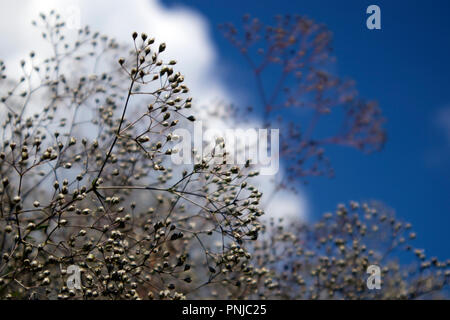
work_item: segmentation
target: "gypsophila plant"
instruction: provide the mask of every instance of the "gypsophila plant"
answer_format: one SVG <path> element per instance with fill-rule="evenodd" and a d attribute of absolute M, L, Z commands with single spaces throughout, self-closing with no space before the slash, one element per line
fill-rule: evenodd
<path fill-rule="evenodd" d="M 190 128 L 195 121 L 195 105 L 183 76 L 176 68 L 176 61 L 164 58 L 166 45 L 143 33 L 131 33 L 131 48 L 85 27 L 74 34 L 68 31 L 58 14 L 53 11 L 33 23 L 49 46 L 51 55 L 43 58 L 33 51 L 21 62 L 16 76 L 7 76 L 5 64 L 0 60 L 0 271 L 0 299 L 198 299 L 211 298 L 234 299 L 403 299 L 448 297 L 449 263 L 430 258 L 410 244 L 416 236 L 409 224 L 400 222 L 384 206 L 351 202 L 349 206 L 340 205 L 334 214 L 327 214 L 316 224 L 292 222 L 287 226 L 277 220 L 263 226 L 258 219 L 264 212 L 260 203 L 263 195 L 250 177 L 258 175 L 249 160 L 241 167 L 227 163 L 227 148 L 221 140 L 209 154 L 192 153 L 193 165 L 174 166 L 170 157 L 178 152 L 176 128 Z M 332 61 L 329 30 L 304 17 L 279 17 L 275 26 L 263 26 L 259 21 L 245 16 L 243 39 L 232 25 L 221 26 L 225 35 L 244 55 L 251 66 L 266 113 L 264 126 L 293 110 L 307 109 L 312 112 L 301 124 L 287 124 L 281 118 L 282 144 L 281 156 L 289 166 L 288 179 L 281 181 L 274 193 L 308 176 L 323 174 L 329 170 L 323 147 L 327 144 L 343 144 L 366 150 L 377 150 L 384 142 L 383 120 L 376 105 L 359 99 L 352 83 L 339 79 L 328 70 Z M 336 109 L 342 111 L 344 121 L 340 131 L 328 138 L 315 138 L 318 120 Z M 382 290 L 369 290 L 366 285 L 368 265 L 380 265 Z M 280 71 L 280 81 L 264 85 L 261 73 Z M 69 281 L 74 265 L 80 269 L 81 288 L 71 286 Z M 403 263 L 403 256 L 413 256 L 409 264 Z"/>
<path fill-rule="evenodd" d="M 334 213 L 327 213 L 315 224 L 298 223 L 284 227 L 275 221 L 263 229 L 260 239 L 254 246 L 252 252 L 254 258 L 248 278 L 243 278 L 241 282 L 237 283 L 231 296 L 237 298 L 270 299 L 439 299 L 448 298 L 450 285 L 450 260 L 440 261 L 434 257 L 427 257 L 424 250 L 412 246 L 416 235 L 410 224 L 399 221 L 389 209 L 378 203 L 373 204 L 350 202 L 348 206 L 341 204 Z M 380 289 L 370 289 L 367 285 L 367 270 L 370 265 L 380 266 Z"/>
<path fill-rule="evenodd" d="M 183 299 L 227 278 L 221 268 L 237 272 L 246 268 L 250 256 L 245 247 L 247 240 L 255 240 L 261 227 L 257 219 L 263 212 L 257 206 L 262 195 L 247 179 L 253 174 L 250 164 L 240 167 L 212 161 L 219 154 L 226 155 L 223 144 L 218 144 L 211 155 L 201 155 L 201 161 L 182 171 L 171 168 L 170 155 L 178 151 L 172 147 L 178 137 L 173 134 L 174 129 L 181 126 L 189 127 L 196 119 L 191 110 L 192 102 L 182 74 L 175 70 L 176 60 L 163 61 L 166 45 L 143 33 L 132 33 L 133 46 L 130 51 L 109 37 L 91 32 L 88 27 L 79 30 L 77 36 L 68 33 L 58 14 L 52 11 L 49 15 L 41 14 L 38 21 L 33 22 L 52 49 L 51 57 L 40 60 L 34 51 L 20 63 L 21 75 L 18 80 L 4 77 L 5 66 L 1 64 L 0 92 L 2 120 L 0 132 L 0 252 L 0 297 L 10 299 Z M 81 290 L 68 286 L 68 268 L 74 264 L 81 268 Z"/>
<path fill-rule="evenodd" d="M 245 15 L 242 22 L 242 27 L 237 27 L 230 22 L 219 26 L 224 36 L 243 56 L 253 74 L 256 92 L 262 102 L 245 109 L 244 113 L 261 112 L 264 127 L 280 127 L 280 156 L 287 167 L 285 180 L 280 181 L 280 187 L 294 189 L 293 184 L 312 176 L 335 174 L 325 152 L 327 147 L 334 145 L 352 147 L 367 152 L 381 150 L 386 138 L 381 111 L 375 101 L 366 101 L 359 96 L 353 80 L 340 78 L 333 70 L 335 61 L 332 51 L 332 33 L 326 26 L 304 16 L 296 15 L 276 16 L 274 24 L 265 24 L 257 18 Z"/>
<path fill-rule="evenodd" d="M 293 222 L 287 225 L 277 220 L 265 226 L 258 241 L 251 245 L 252 262 L 245 274 L 236 275 L 237 279 L 222 296 L 243 299 L 405 299 L 449 297 L 449 261 L 442 262 L 435 258 L 427 258 L 423 250 L 413 248 L 410 242 L 416 237 L 409 224 L 400 223 L 385 206 L 351 203 L 349 207 L 339 206 L 335 214 L 327 214 L 316 224 Z M 247 113 L 262 113 L 264 127 L 280 127 L 280 158 L 287 168 L 285 177 L 277 181 L 274 190 L 264 201 L 267 206 L 279 190 L 286 189 L 295 190 L 300 181 L 305 181 L 308 177 L 334 173 L 331 163 L 326 156 L 326 148 L 332 145 L 352 147 L 367 152 L 380 151 L 386 139 L 381 111 L 375 102 L 367 101 L 359 96 L 354 81 L 350 79 L 343 79 L 335 73 L 331 31 L 325 25 L 319 24 L 305 16 L 295 15 L 276 16 L 274 24 L 266 24 L 257 18 L 245 14 L 240 28 L 228 22 L 219 26 L 224 36 L 241 53 L 253 75 L 256 93 L 261 102 L 243 110 Z M 366 285 L 368 265 L 379 265 L 382 270 L 382 290 L 369 290 Z M 243 109 L 236 109 L 236 115 Z"/>

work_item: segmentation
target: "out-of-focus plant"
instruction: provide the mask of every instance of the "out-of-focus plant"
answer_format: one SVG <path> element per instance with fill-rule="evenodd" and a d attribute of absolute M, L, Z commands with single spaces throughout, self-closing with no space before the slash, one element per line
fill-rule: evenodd
<path fill-rule="evenodd" d="M 423 250 L 414 249 L 407 243 L 415 237 L 415 233 L 406 234 L 411 225 L 399 223 L 385 207 L 362 205 L 352 202 L 349 209 L 341 205 L 335 215 L 327 214 L 315 225 L 297 222 L 285 227 L 276 220 L 265 227 L 261 237 L 252 248 L 253 264 L 246 275 L 235 275 L 234 290 L 222 292 L 226 297 L 239 298 L 312 299 L 365 299 L 369 298 L 388 299 L 437 298 L 448 297 L 449 271 L 449 261 L 441 262 L 434 258 L 427 260 Z M 258 19 L 245 15 L 242 28 L 229 23 L 219 26 L 223 34 L 242 54 L 254 76 L 257 94 L 261 99 L 261 108 L 235 109 L 239 112 L 262 114 L 264 127 L 280 127 L 281 150 L 280 154 L 282 162 L 287 165 L 286 178 L 278 182 L 275 191 L 264 200 L 267 204 L 277 191 L 286 188 L 295 189 L 300 182 L 311 176 L 334 173 L 330 162 L 325 156 L 326 147 L 332 145 L 350 146 L 366 152 L 381 150 L 386 138 L 381 111 L 375 102 L 360 98 L 352 80 L 343 80 L 333 72 L 335 60 L 332 54 L 332 36 L 327 27 L 303 16 L 277 16 L 273 25 L 266 25 Z M 369 290 L 366 285 L 366 270 L 369 265 L 379 265 L 382 269 L 382 290 Z M 409 251 L 413 251 L 418 260 L 416 264 L 407 257 Z"/>
<path fill-rule="evenodd" d="M 386 135 L 382 125 L 384 121 L 380 110 L 374 101 L 365 101 L 359 97 L 353 81 L 341 79 L 333 72 L 335 59 L 332 55 L 331 33 L 326 26 L 319 24 L 304 16 L 277 16 L 274 25 L 266 25 L 259 20 L 246 15 L 243 19 L 243 27 L 239 28 L 230 23 L 220 25 L 221 30 L 226 38 L 240 51 L 247 62 L 254 76 L 257 92 L 261 99 L 262 108 L 246 108 L 245 112 L 255 111 L 263 114 L 264 126 L 280 128 L 281 149 L 280 154 L 287 167 L 286 180 L 282 182 L 282 188 L 309 177 L 326 174 L 332 175 L 333 171 L 325 154 L 326 145 L 340 145 L 353 147 L 368 152 L 378 150 L 383 146 Z"/>
<path fill-rule="evenodd" d="M 224 277 L 220 270 L 224 266 L 231 271 L 244 269 L 250 256 L 245 249 L 246 239 L 256 239 L 260 227 L 256 218 L 263 213 L 257 206 L 261 193 L 247 182 L 250 166 L 241 168 L 212 161 L 212 155 L 203 155 L 203 160 L 184 171 L 173 169 L 170 156 L 177 151 L 172 146 L 177 139 L 173 132 L 174 128 L 191 125 L 195 118 L 191 113 L 192 100 L 182 74 L 174 70 L 175 61 L 163 62 L 162 57 L 166 47 L 165 43 L 156 44 L 154 39 L 144 34 L 132 33 L 134 46 L 127 58 L 118 58 L 124 53 L 122 47 L 114 40 L 84 28 L 80 30 L 76 39 L 67 39 L 64 23 L 54 11 L 49 15 L 41 14 L 39 22 L 33 22 L 51 46 L 53 55 L 39 63 L 35 52 L 21 62 L 22 75 L 18 81 L 2 77 L 0 84 L 2 122 L 0 130 L 0 252 L 0 298 L 72 299 L 97 298 L 107 299 L 166 298 L 179 299 Z M 81 268 L 82 291 L 68 285 L 68 269 L 72 264 Z M 216 158 L 224 147 L 218 144 L 214 151 Z"/>
<path fill-rule="evenodd" d="M 335 213 L 327 213 L 314 225 L 298 223 L 284 227 L 274 221 L 263 230 L 259 239 L 252 249 L 253 260 L 252 267 L 247 270 L 249 274 L 240 276 L 234 283 L 234 291 L 229 285 L 228 297 L 243 299 L 435 299 L 448 298 L 450 281 L 450 260 L 440 261 L 434 257 L 427 257 L 424 250 L 415 248 L 411 242 L 417 237 L 410 224 L 398 221 L 392 212 L 383 205 L 352 202 L 347 206 L 339 205 Z M 368 271 L 370 265 L 377 266 L 381 269 L 379 290 L 367 287 Z"/>

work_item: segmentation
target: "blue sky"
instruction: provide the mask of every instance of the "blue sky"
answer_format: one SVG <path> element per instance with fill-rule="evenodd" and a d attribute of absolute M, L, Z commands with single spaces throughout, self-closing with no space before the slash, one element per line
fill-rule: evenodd
<path fill-rule="evenodd" d="M 337 203 L 353 200 L 381 200 L 394 209 L 400 219 L 413 223 L 418 234 L 416 245 L 425 248 L 429 255 L 445 259 L 449 256 L 450 234 L 448 230 L 450 223 L 450 102 L 450 23 L 447 18 L 450 7 L 450 1 L 358 1 L 354 0 L 338 1 L 331 0 L 301 1 L 259 1 L 163 0 L 166 7 L 181 6 L 194 9 L 202 14 L 212 26 L 210 31 L 223 63 L 221 67 L 228 70 L 223 77 L 230 79 L 233 73 L 239 74 L 239 78 L 228 82 L 231 88 L 238 88 L 252 83 L 251 74 L 245 72 L 245 62 L 220 34 L 216 25 L 225 22 L 239 22 L 243 14 L 249 13 L 268 23 L 275 14 L 295 13 L 304 14 L 328 26 L 334 34 L 333 46 L 339 75 L 355 79 L 361 96 L 378 101 L 387 119 L 388 141 L 383 151 L 368 156 L 351 149 L 327 150 L 337 174 L 333 179 L 313 178 L 305 189 L 313 216 L 335 209 Z M 376 4 L 381 8 L 382 30 L 370 31 L 365 27 L 366 9 L 369 4 Z"/>

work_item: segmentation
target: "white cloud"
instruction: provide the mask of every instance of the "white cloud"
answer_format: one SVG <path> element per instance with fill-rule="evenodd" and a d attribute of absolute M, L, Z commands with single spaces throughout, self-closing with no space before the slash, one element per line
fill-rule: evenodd
<path fill-rule="evenodd" d="M 90 25 L 92 30 L 96 30 L 114 37 L 119 42 L 130 43 L 132 31 L 145 32 L 150 36 L 155 37 L 157 42 L 167 42 L 166 58 L 175 58 L 178 62 L 178 67 L 185 76 L 188 85 L 195 100 L 203 105 L 207 105 L 214 101 L 232 101 L 233 97 L 228 91 L 217 72 L 218 55 L 210 34 L 210 27 L 208 21 L 198 13 L 185 7 L 167 8 L 155 0 L 144 1 L 140 0 L 129 0 L 125 1 L 111 0 L 68 0 L 64 1 L 52 0 L 39 1 L 24 0 L 20 1 L 0 1 L 0 27 L 2 31 L 2 38 L 0 42 L 0 59 L 4 60 L 8 71 L 17 67 L 21 57 L 25 57 L 32 49 L 41 54 L 48 52 L 49 48 L 40 38 L 39 33 L 31 25 L 31 21 L 37 18 L 40 12 L 49 12 L 52 8 L 63 15 L 69 7 L 79 9 L 81 26 Z M 279 191 L 273 198 L 266 211 L 270 216 L 292 218 L 306 218 L 306 199 L 302 194 L 296 195 L 288 191 Z M 268 196 L 274 191 L 274 183 L 259 178 L 261 190 Z M 216 119 L 211 125 L 222 128 L 232 125 L 224 120 Z"/>
<path fill-rule="evenodd" d="M 191 88 L 194 92 L 204 88 L 203 82 L 208 84 L 207 90 L 202 90 L 202 96 L 211 99 L 217 96 L 227 96 L 224 89 L 212 75 L 215 62 L 217 55 L 209 34 L 209 26 L 206 20 L 196 12 L 185 8 L 166 9 L 157 1 L 130 0 L 126 1 L 96 0 L 98 1 L 78 0 L 58 1 L 54 0 L 38 1 L 25 0 L 20 2 L 14 1 L 8 2 L 2 1 L 0 5 L 0 26 L 3 31 L 2 41 L 0 45 L 0 56 L 8 64 L 12 63 L 16 66 L 21 57 L 25 56 L 31 49 L 41 52 L 50 49 L 40 38 L 40 34 L 31 25 L 31 21 L 37 18 L 40 12 L 46 13 L 53 9 L 64 15 L 68 7 L 79 7 L 81 25 L 89 24 L 93 30 L 98 30 L 114 37 L 120 42 L 130 43 L 132 31 L 144 32 L 156 38 L 157 41 L 163 41 L 167 43 L 166 57 L 176 57 L 180 68 L 189 80 Z"/>
<path fill-rule="evenodd" d="M 297 195 L 291 192 L 284 191 L 280 191 L 270 202 L 265 209 L 268 214 L 266 218 L 272 218 L 276 221 L 281 218 L 283 219 L 283 225 L 287 225 L 294 220 L 298 219 L 300 214 L 305 214 L 307 211 L 307 202 L 305 197 L 301 194 Z M 270 196 L 270 192 L 266 192 L 266 196 Z M 270 185 L 268 190 L 273 189 Z M 301 218 L 305 218 L 307 217 L 299 217 Z M 263 189 L 265 188 L 263 185 Z"/>

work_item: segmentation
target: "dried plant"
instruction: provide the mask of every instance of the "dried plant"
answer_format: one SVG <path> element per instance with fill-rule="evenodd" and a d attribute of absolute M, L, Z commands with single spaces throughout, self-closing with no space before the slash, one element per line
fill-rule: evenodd
<path fill-rule="evenodd" d="M 43 36 L 53 48 L 53 56 L 39 64 L 34 53 L 21 64 L 23 75 L 17 83 L 12 80 L 2 79 L 2 104 L 6 110 L 1 129 L 0 165 L 1 187 L 0 247 L 2 259 L 0 270 L 0 296 L 4 298 L 107 298 L 111 299 L 162 298 L 180 299 L 221 277 L 220 270 L 226 256 L 233 252 L 235 259 L 227 262 L 227 268 L 234 270 L 245 268 L 249 255 L 244 248 L 245 239 L 255 239 L 260 228 L 256 217 L 263 213 L 257 206 L 261 194 L 246 181 L 253 174 L 248 165 L 242 168 L 212 162 L 212 155 L 204 155 L 202 161 L 183 171 L 171 168 L 170 155 L 177 151 L 170 148 L 176 139 L 172 132 L 178 126 L 189 126 L 196 118 L 190 113 L 192 100 L 182 74 L 173 70 L 176 61 L 162 62 L 165 43 L 156 44 L 145 34 L 132 33 L 134 45 L 128 58 L 121 58 L 104 73 L 97 73 L 100 64 L 118 59 L 122 47 L 112 39 L 90 31 L 88 27 L 81 30 L 73 43 L 66 42 L 64 22 L 52 11 L 49 16 L 42 14 L 36 26 L 43 29 Z M 67 270 L 72 264 L 82 268 L 83 291 L 67 287 Z"/>
<path fill-rule="evenodd" d="M 325 154 L 325 148 L 330 145 L 350 146 L 368 152 L 379 150 L 384 144 L 386 135 L 382 126 L 384 121 L 380 110 L 375 102 L 371 101 L 366 102 L 358 96 L 354 81 L 341 79 L 333 72 L 332 39 L 331 33 L 326 26 L 319 24 L 304 16 L 277 16 L 274 25 L 265 25 L 258 19 L 246 15 L 243 19 L 243 25 L 240 29 L 229 23 L 220 25 L 223 34 L 243 55 L 254 76 L 256 89 L 261 100 L 261 107 L 255 110 L 263 114 L 264 125 L 281 128 L 280 136 L 281 144 L 280 154 L 287 167 L 287 178 L 281 183 L 284 188 L 308 177 L 326 174 L 334 175 L 331 165 Z M 255 111 L 254 107 L 244 111 Z"/>
<path fill-rule="evenodd" d="M 262 194 L 250 179 L 257 174 L 249 163 L 241 167 L 215 161 L 218 155 L 227 156 L 224 144 L 219 142 L 210 154 L 191 154 L 201 160 L 192 166 L 176 167 L 170 162 L 178 137 L 173 132 L 177 127 L 189 128 L 195 120 L 195 110 L 182 74 L 174 70 L 176 61 L 162 62 L 165 45 L 144 34 L 132 33 L 133 45 L 131 50 L 108 37 L 82 28 L 75 39 L 66 34 L 64 23 L 54 11 L 34 22 L 52 49 L 52 56 L 40 61 L 33 51 L 21 64 L 22 76 L 17 80 L 5 76 L 5 66 L 0 62 L 0 111 L 1 117 L 0 142 L 0 299 L 142 299 L 227 298 L 235 299 L 372 298 L 405 298 L 440 297 L 448 291 L 449 264 L 433 259 L 427 260 L 423 252 L 406 245 L 415 235 L 409 231 L 409 225 L 399 223 L 382 209 L 351 203 L 350 209 L 340 205 L 336 215 L 326 215 L 317 225 L 293 224 L 286 231 L 276 222 L 266 226 L 260 223 Z M 323 145 L 329 143 L 350 145 L 360 148 L 378 148 L 384 140 L 380 114 L 375 105 L 357 99 L 352 85 L 326 72 L 329 55 L 329 32 L 305 18 L 278 18 L 278 26 L 265 28 L 267 48 L 262 50 L 263 62 L 259 65 L 249 59 L 258 82 L 262 81 L 261 74 L 269 65 L 282 66 L 282 78 L 270 97 L 260 88 L 267 114 L 265 127 L 286 109 L 310 109 L 314 114 L 309 126 L 291 127 L 283 139 L 296 142 L 282 149 L 286 161 L 292 165 L 290 180 L 322 173 Z M 332 138 L 321 140 L 313 139 L 312 133 L 319 117 L 339 108 L 345 111 L 344 130 Z M 227 35 L 247 58 L 251 46 L 259 37 L 262 27 L 258 21 L 245 18 L 245 40 L 237 41 L 235 28 L 224 26 Z M 365 269 L 369 263 L 383 266 L 383 291 L 368 291 L 365 287 Z M 404 249 L 415 252 L 420 265 L 406 270 L 393 256 L 393 252 Z M 70 288 L 67 281 L 72 264 L 81 267 L 82 289 Z"/>
<path fill-rule="evenodd" d="M 348 206 L 339 205 L 335 213 L 326 213 L 320 221 L 313 225 L 297 223 L 284 228 L 274 221 L 261 232 L 260 239 L 251 250 L 253 256 L 252 265 L 247 274 L 234 283 L 236 288 L 227 292 L 231 298 L 271 299 L 439 299 L 448 298 L 450 286 L 450 260 L 440 262 L 436 257 L 427 258 L 424 250 L 413 247 L 412 241 L 417 237 L 410 224 L 398 221 L 389 209 L 377 203 L 372 204 L 351 202 Z M 380 266 L 381 272 L 381 289 L 369 289 L 367 285 L 367 270 L 370 265 Z"/>

